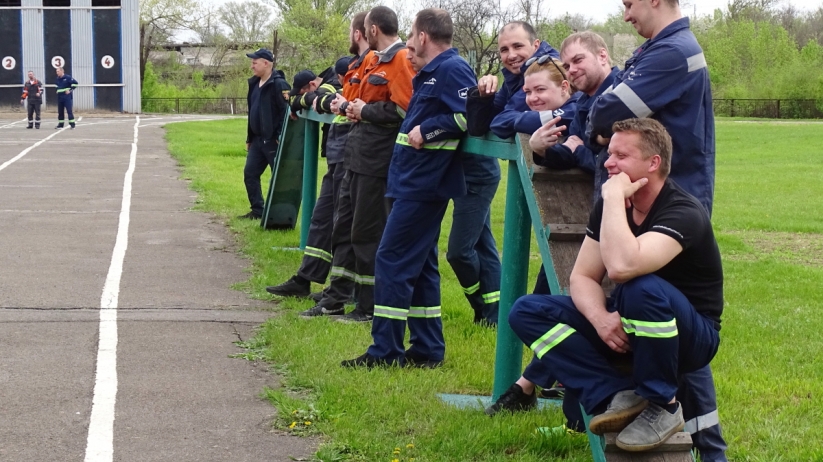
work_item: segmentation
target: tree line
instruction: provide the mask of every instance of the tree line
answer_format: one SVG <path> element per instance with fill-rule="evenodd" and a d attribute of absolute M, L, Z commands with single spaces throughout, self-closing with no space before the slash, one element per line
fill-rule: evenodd
<path fill-rule="evenodd" d="M 218 7 L 208 6 L 195 0 L 141 0 L 140 33 L 141 78 L 144 97 L 232 97 L 244 95 L 249 74 L 244 53 L 261 46 L 275 49 L 277 67 L 289 77 L 305 67 L 320 72 L 349 51 L 349 18 L 356 12 L 369 9 L 377 3 L 373 0 L 235 0 Z M 816 99 L 823 103 L 823 6 L 811 11 L 802 11 L 779 0 L 730 0 L 728 6 L 709 15 L 692 17 L 692 29 L 703 47 L 708 64 L 715 98 L 757 98 Z M 571 32 L 590 29 L 603 35 L 615 64 L 620 66 L 643 41 L 617 10 L 600 23 L 580 15 L 550 16 L 549 0 L 516 0 L 503 6 L 500 0 L 420 0 L 411 11 L 405 2 L 394 6 L 403 32 L 409 30 L 416 10 L 438 6 L 450 12 L 455 25 L 454 45 L 469 62 L 478 76 L 498 73 L 501 68 L 496 46 L 497 34 L 502 25 L 512 20 L 525 20 L 534 25 L 540 38 L 557 47 Z M 172 59 L 151 63 L 150 57 L 162 54 L 163 46 L 176 41 L 185 34 L 211 50 L 209 65 L 188 65 Z M 690 5 L 681 1 L 684 13 L 690 13 Z"/>

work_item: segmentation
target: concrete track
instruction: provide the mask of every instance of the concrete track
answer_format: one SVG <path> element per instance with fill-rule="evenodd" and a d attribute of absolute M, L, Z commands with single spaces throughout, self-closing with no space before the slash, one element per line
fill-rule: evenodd
<path fill-rule="evenodd" d="M 27 130 L 19 116 L 0 118 L 0 403 L 0 461 L 283 461 L 311 457 L 317 442 L 272 432 L 270 424 L 275 410 L 259 397 L 262 388 L 277 380 L 260 365 L 228 357 L 240 351 L 232 342 L 250 337 L 254 328 L 272 314 L 265 302 L 252 301 L 228 287 L 244 279 L 244 261 L 237 256 L 225 228 L 205 214 L 189 211 L 194 199 L 164 147 L 162 124 L 209 117 L 141 116 L 137 129 L 137 147 L 128 209 L 124 211 L 124 191 L 133 147 L 136 117 L 119 116 L 83 118 L 74 130 L 55 131 L 51 121 L 38 130 Z M 126 252 L 118 275 L 116 245 Z"/>

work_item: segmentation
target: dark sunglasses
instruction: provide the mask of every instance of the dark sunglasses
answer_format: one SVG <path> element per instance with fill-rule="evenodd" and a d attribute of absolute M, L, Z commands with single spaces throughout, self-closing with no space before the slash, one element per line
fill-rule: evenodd
<path fill-rule="evenodd" d="M 564 80 L 568 80 L 565 73 L 555 62 L 551 55 L 547 54 L 542 56 L 529 58 L 525 63 L 527 68 L 536 62 L 536 63 L 540 65 L 544 64 L 548 61 L 552 63 L 554 66 L 560 73 L 563 79 Z"/>

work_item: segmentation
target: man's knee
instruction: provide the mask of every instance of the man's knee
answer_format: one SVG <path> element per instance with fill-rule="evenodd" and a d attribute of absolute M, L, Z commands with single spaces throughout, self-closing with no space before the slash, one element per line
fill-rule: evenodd
<path fill-rule="evenodd" d="M 535 295 L 526 295 L 518 299 L 513 305 L 510 311 L 508 319 L 509 324 L 514 332 L 525 342 L 524 337 L 532 337 L 539 329 L 535 329 L 537 323 L 555 323 L 559 321 L 555 315 L 556 306 L 551 296 Z M 537 333 L 538 336 L 543 333 Z"/>
<path fill-rule="evenodd" d="M 661 287 L 661 283 L 666 283 L 662 279 L 657 276 L 650 274 L 640 276 L 621 284 L 619 288 L 615 293 L 616 298 L 615 302 L 622 316 L 631 319 L 643 320 L 648 304 L 643 302 L 647 300 L 659 300 L 665 294 Z"/>

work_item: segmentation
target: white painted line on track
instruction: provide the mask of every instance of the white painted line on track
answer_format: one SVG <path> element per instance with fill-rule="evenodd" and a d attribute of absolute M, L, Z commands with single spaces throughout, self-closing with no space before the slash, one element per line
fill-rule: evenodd
<path fill-rule="evenodd" d="M 11 127 L 18 123 L 27 121 L 29 119 L 25 118 L 24 119 L 12 122 L 5 125 L 0 126 L 0 129 Z"/>
<path fill-rule="evenodd" d="M 7 167 L 23 157 L 27 154 L 32 150 L 62 132 L 64 130 L 58 130 L 53 133 L 45 138 L 37 142 L 31 146 L 22 151 L 18 155 L 7 161 L 0 166 L 0 171 L 4 170 Z"/>
<path fill-rule="evenodd" d="M 100 312 L 99 341 L 93 401 L 84 462 L 111 462 L 113 458 L 113 428 L 115 416 L 115 406 L 118 383 L 116 366 L 118 337 L 117 324 L 117 307 L 124 260 L 127 249 L 133 174 L 135 169 L 140 116 L 135 116 L 134 135 L 130 156 L 129 166 L 125 175 L 121 208 L 118 229 L 111 262 L 101 297 Z"/>

